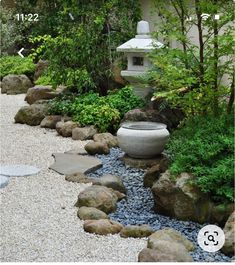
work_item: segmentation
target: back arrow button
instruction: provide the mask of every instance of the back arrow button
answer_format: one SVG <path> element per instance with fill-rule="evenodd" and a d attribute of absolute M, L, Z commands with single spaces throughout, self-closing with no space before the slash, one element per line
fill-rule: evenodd
<path fill-rule="evenodd" d="M 25 48 L 21 48 L 18 52 L 18 56 L 19 54 L 23 59 L 24 57 L 24 55 L 22 53 L 24 49 Z"/>

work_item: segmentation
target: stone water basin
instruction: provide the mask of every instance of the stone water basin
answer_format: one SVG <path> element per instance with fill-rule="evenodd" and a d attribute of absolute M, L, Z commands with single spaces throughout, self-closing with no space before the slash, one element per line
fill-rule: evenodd
<path fill-rule="evenodd" d="M 169 133 L 167 129 L 165 124 L 161 123 L 140 121 L 141 122 L 127 122 L 123 123 L 117 133 L 118 140 L 120 148 L 129 156 L 135 158 L 151 158 L 156 156 L 162 153 L 166 144 L 169 139 Z"/>

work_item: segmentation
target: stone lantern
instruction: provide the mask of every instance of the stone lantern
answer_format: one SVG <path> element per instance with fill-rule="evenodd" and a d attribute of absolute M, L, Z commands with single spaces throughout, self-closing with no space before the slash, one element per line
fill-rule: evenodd
<path fill-rule="evenodd" d="M 121 76 L 125 79 L 130 82 L 134 89 L 135 94 L 140 97 L 144 98 L 150 93 L 152 89 L 148 87 L 141 82 L 141 77 L 149 70 L 151 66 L 151 62 L 147 56 L 148 53 L 155 49 L 163 47 L 163 44 L 154 39 L 150 37 L 149 23 L 146 21 L 139 21 L 137 27 L 137 35 L 133 38 L 125 43 L 117 47 L 117 51 L 122 52 L 127 56 L 128 63 L 127 70 L 121 71 Z"/>

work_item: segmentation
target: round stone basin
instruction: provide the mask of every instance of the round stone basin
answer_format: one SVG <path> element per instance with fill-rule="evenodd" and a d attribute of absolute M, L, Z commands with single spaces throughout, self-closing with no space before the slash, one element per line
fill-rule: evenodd
<path fill-rule="evenodd" d="M 151 158 L 156 156 L 162 153 L 167 142 L 169 138 L 169 133 L 167 129 L 165 124 L 161 123 L 149 122 L 127 122 L 122 124 L 121 128 L 118 130 L 117 135 L 119 143 L 120 148 L 127 154 L 131 157 L 136 158 Z"/>

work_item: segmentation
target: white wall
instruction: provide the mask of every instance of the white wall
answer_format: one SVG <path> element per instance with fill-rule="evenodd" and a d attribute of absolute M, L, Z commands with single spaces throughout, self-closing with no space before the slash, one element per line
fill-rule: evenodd
<path fill-rule="evenodd" d="M 151 32 L 156 31 L 158 26 L 161 22 L 161 20 L 158 15 L 156 11 L 156 9 L 153 4 L 154 0 L 139 0 L 140 2 L 141 7 L 142 11 L 142 19 L 149 22 L 150 24 L 150 28 Z M 189 30 L 188 36 L 191 40 L 193 44 L 198 45 L 199 45 L 198 36 L 198 30 L 196 26 L 193 26 L 190 31 Z M 222 79 L 222 83 L 225 85 L 229 85 L 230 83 L 227 76 L 224 76 Z M 171 44 L 172 47 L 174 48 L 178 47 L 179 48 L 182 46 L 174 40 Z M 159 41 L 163 42 L 163 40 L 159 39 Z M 170 9 L 170 4 L 169 7 Z"/>

